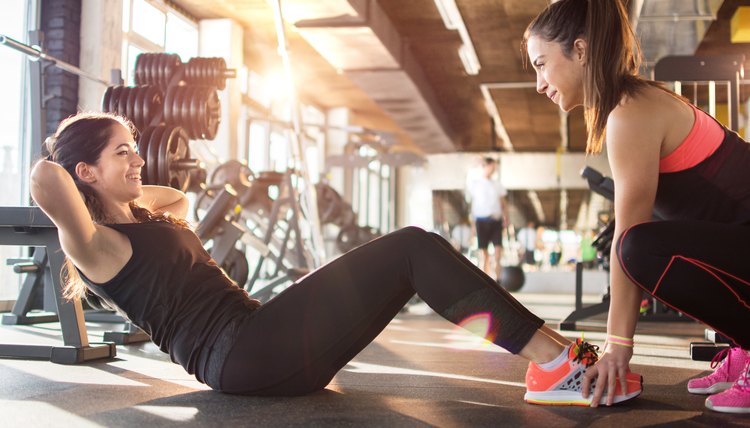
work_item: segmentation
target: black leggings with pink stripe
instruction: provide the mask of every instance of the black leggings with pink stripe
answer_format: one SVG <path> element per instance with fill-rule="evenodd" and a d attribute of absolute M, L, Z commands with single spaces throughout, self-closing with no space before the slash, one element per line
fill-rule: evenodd
<path fill-rule="evenodd" d="M 657 221 L 635 225 L 623 233 L 617 244 L 617 253 L 622 267 L 627 275 L 640 287 L 667 305 L 706 324 L 745 349 L 750 349 L 750 226 L 745 226 L 697 221 L 680 220 L 676 221 Z"/>

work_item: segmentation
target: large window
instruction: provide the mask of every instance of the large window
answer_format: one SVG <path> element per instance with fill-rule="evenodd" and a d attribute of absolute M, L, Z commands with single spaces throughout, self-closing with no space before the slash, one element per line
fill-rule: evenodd
<path fill-rule="evenodd" d="M 21 193 L 26 181 L 27 169 L 23 167 L 24 128 L 25 116 L 24 94 L 28 92 L 25 85 L 26 57 L 21 53 L 0 45 L 0 97 L 4 106 L 0 119 L 0 190 L 0 205 L 9 206 L 28 205 L 28 200 Z M 3 12 L 0 16 L 0 33 L 23 43 L 27 42 L 27 30 L 26 26 L 28 9 L 34 4 L 26 0 L 4 0 L 3 5 Z M 5 309 L 3 302 L 15 299 L 18 293 L 19 278 L 5 262 L 6 259 L 20 257 L 20 248 L 11 246 L 0 246 L 0 309 Z"/>
<path fill-rule="evenodd" d="M 132 85 L 136 58 L 141 52 L 158 52 L 177 53 L 184 63 L 198 55 L 198 27 L 197 23 L 170 8 L 160 1 L 150 0 L 123 0 L 123 38 L 122 53 L 123 75 L 126 85 Z"/>

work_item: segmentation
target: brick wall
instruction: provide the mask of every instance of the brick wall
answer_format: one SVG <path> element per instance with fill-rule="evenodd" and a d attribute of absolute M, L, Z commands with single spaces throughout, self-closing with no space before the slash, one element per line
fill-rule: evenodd
<path fill-rule="evenodd" d="M 76 66 L 79 66 L 80 46 L 81 0 L 41 0 L 41 28 L 44 34 L 43 49 L 49 55 Z M 54 66 L 47 66 L 45 72 L 45 80 L 44 96 L 46 111 L 46 135 L 53 134 L 61 120 L 77 112 L 78 98 L 78 76 L 60 69 Z"/>

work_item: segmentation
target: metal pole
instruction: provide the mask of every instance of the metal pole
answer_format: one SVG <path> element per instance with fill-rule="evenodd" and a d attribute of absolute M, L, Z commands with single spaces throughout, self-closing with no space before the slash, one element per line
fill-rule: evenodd
<path fill-rule="evenodd" d="M 292 134 L 292 147 L 297 163 L 296 167 L 301 173 L 301 177 L 304 181 L 305 185 L 304 189 L 308 210 L 307 214 L 311 227 L 314 260 L 316 267 L 322 265 L 325 260 L 325 251 L 318 211 L 316 191 L 309 176 L 309 172 L 304 161 L 304 150 L 302 142 L 301 115 L 297 98 L 296 92 L 285 34 L 284 23 L 281 7 L 281 0 L 277 0 L 273 2 L 275 25 L 278 43 L 278 52 L 281 58 L 286 78 L 286 82 L 290 90 L 292 109 L 293 130 Z"/>
<path fill-rule="evenodd" d="M 30 90 L 31 136 L 31 146 L 30 161 L 34 162 L 42 157 L 42 143 L 46 137 L 46 111 L 43 90 L 43 75 L 42 64 L 38 61 L 33 61 L 29 63 Z M 40 43 L 42 35 L 40 31 L 31 31 L 29 34 L 29 40 L 33 43 Z"/>
<path fill-rule="evenodd" d="M 7 36 L 0 34 L 0 44 L 4 45 L 12 49 L 16 50 L 29 56 L 34 60 L 42 60 L 50 63 L 63 70 L 102 84 L 105 86 L 109 86 L 109 82 L 84 71 L 77 67 L 54 57 L 46 54 L 39 48 L 35 46 L 30 46 L 17 41 Z"/>

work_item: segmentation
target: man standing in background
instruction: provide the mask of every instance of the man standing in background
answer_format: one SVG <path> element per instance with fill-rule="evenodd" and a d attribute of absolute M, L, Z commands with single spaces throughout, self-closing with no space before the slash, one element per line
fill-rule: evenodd
<path fill-rule="evenodd" d="M 532 221 L 528 221 L 526 226 L 517 232 L 517 241 L 521 244 L 521 248 L 519 248 L 519 258 L 523 264 L 535 267 L 537 264 L 535 256 L 535 252 L 538 247 L 539 235 L 535 223 Z"/>
<path fill-rule="evenodd" d="M 502 232 L 508 217 L 506 198 L 507 192 L 500 182 L 492 178 L 497 169 L 497 160 L 487 156 L 482 163 L 482 175 L 469 181 L 467 185 L 467 193 L 471 208 L 472 219 L 475 223 L 479 252 L 479 265 L 484 272 L 500 281 L 501 276 Z M 493 245 L 494 271 L 490 260 L 488 248 L 490 241 Z"/>

